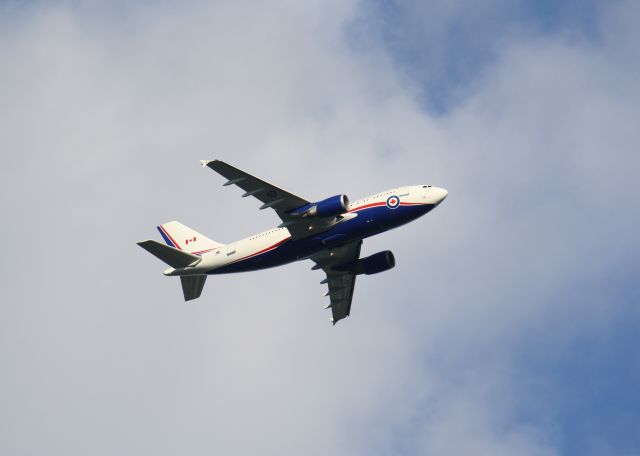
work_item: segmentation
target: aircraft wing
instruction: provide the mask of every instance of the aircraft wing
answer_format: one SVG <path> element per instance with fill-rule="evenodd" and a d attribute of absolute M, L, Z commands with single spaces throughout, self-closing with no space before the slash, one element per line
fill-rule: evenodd
<path fill-rule="evenodd" d="M 330 298 L 330 304 L 326 307 L 332 309 L 332 322 L 334 325 L 340 320 L 349 316 L 354 289 L 356 276 L 354 273 L 347 270 L 340 270 L 335 268 L 352 263 L 359 259 L 362 241 L 357 241 L 343 246 L 330 249 L 324 251 L 309 258 L 317 264 L 312 269 L 321 269 L 325 272 L 327 277 L 320 283 L 327 283 L 329 290 L 327 294 Z"/>
<path fill-rule="evenodd" d="M 251 175 L 220 160 L 214 160 L 212 161 L 202 161 L 202 165 L 210 168 L 229 180 L 223 185 L 236 185 L 245 190 L 243 197 L 252 196 L 259 200 L 264 204 L 259 209 L 273 208 L 284 222 L 293 219 L 287 212 L 302 207 L 310 202 Z"/>

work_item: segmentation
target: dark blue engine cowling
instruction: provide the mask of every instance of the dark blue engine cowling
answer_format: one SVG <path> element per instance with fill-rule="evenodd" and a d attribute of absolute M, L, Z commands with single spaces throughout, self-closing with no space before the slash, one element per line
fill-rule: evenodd
<path fill-rule="evenodd" d="M 358 260 L 355 264 L 355 273 L 369 275 L 383 272 L 392 268 L 395 266 L 395 259 L 393 253 L 390 251 L 383 251 Z"/>
<path fill-rule="evenodd" d="M 331 197 L 316 203 L 314 205 L 311 209 L 309 215 L 323 217 L 327 217 L 336 216 L 347 212 L 349 201 L 346 195 L 342 194 Z"/>

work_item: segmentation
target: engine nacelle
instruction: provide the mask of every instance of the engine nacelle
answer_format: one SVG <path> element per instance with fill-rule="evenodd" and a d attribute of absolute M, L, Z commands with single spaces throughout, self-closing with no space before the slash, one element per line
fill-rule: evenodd
<path fill-rule="evenodd" d="M 386 271 L 393 268 L 395 265 L 395 259 L 393 253 L 390 251 L 383 251 L 361 259 L 355 262 L 354 269 L 355 274 L 361 274 L 370 275 Z"/>
<path fill-rule="evenodd" d="M 337 216 L 348 211 L 349 198 L 343 194 L 334 196 L 313 204 L 311 207 L 304 212 L 304 216 L 311 216 L 326 217 Z"/>

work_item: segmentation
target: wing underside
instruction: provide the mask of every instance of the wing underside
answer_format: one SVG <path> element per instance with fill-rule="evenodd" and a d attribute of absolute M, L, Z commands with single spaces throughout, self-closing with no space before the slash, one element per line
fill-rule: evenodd
<path fill-rule="evenodd" d="M 362 241 L 358 241 L 346 245 L 326 250 L 310 258 L 316 263 L 315 269 L 322 269 L 326 275 L 326 279 L 321 282 L 327 284 L 329 289 L 327 294 L 330 298 L 330 303 L 327 307 L 332 309 L 332 322 L 334 325 L 340 320 L 347 317 L 350 313 L 354 290 L 356 277 L 355 273 L 351 272 L 347 266 L 358 260 L 360 253 Z"/>

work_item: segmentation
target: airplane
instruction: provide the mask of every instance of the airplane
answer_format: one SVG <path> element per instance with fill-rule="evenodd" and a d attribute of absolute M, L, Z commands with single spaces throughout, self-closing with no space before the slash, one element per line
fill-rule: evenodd
<path fill-rule="evenodd" d="M 223 186 L 236 185 L 246 192 L 241 197 L 255 197 L 262 203 L 261 210 L 272 208 L 283 222 L 275 228 L 228 244 L 221 244 L 176 221 L 168 222 L 157 227 L 166 245 L 153 239 L 136 243 L 171 267 L 164 271 L 164 276 L 180 276 L 185 302 L 201 296 L 207 276 L 221 274 L 259 270 L 308 259 L 315 263 L 311 270 L 322 269 L 327 276 L 320 284 L 327 284 L 330 302 L 325 308 L 331 308 L 333 325 L 350 314 L 356 276 L 376 274 L 395 267 L 395 258 L 391 251 L 383 251 L 360 259 L 361 247 L 364 239 L 408 223 L 429 212 L 441 203 L 448 195 L 447 190 L 429 185 L 402 186 L 352 202 L 343 193 L 319 201 L 311 202 L 253 176 L 220 160 L 202 160 L 201 165 L 215 171 L 227 179 Z"/>

